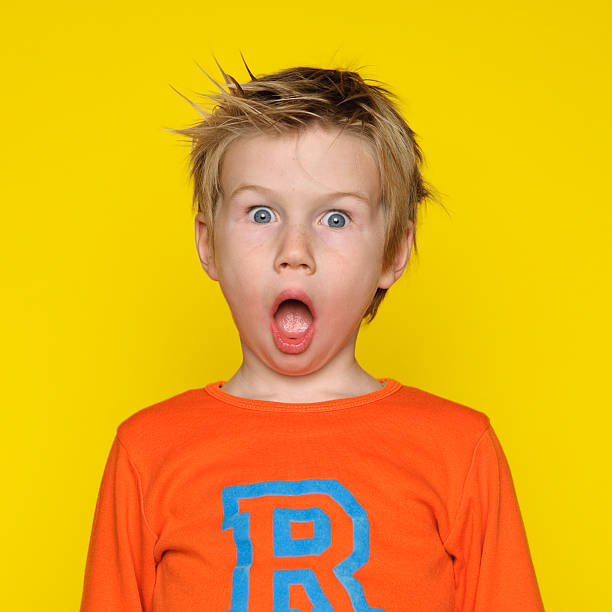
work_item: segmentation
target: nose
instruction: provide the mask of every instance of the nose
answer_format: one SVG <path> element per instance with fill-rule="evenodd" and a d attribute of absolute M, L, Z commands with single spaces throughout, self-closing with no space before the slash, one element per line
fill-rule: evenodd
<path fill-rule="evenodd" d="M 295 224 L 286 227 L 282 235 L 279 243 L 275 261 L 275 270 L 279 272 L 290 269 L 295 269 L 310 275 L 315 272 L 316 266 L 312 250 L 313 242 L 313 238 L 306 229 L 299 225 Z"/>

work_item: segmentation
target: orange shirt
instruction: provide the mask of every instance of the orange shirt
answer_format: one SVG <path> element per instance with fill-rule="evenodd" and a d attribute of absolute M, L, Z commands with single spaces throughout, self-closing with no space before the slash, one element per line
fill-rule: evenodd
<path fill-rule="evenodd" d="M 386 377 L 384 387 L 365 395 L 316 403 L 294 404 L 239 398 L 222 390 L 220 381 L 190 390 L 136 412 L 118 426 L 102 478 L 94 516 L 80 612 L 340 612 L 357 611 L 416 612 L 542 612 L 543 607 L 508 463 L 486 414 Z"/>

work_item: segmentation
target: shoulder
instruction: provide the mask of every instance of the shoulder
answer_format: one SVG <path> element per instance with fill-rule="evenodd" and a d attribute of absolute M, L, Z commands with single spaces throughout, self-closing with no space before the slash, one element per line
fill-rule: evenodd
<path fill-rule="evenodd" d="M 214 399 L 202 389 L 190 389 L 138 410 L 120 423 L 117 427 L 117 437 L 126 450 L 135 460 L 148 455 L 161 455 L 171 446 L 188 438 L 196 427 L 205 427 L 209 408 L 214 403 Z"/>
<path fill-rule="evenodd" d="M 482 433 L 490 423 L 488 415 L 481 411 L 459 402 L 416 387 L 403 385 L 396 395 L 398 400 L 408 409 L 423 421 L 447 431 L 457 433 L 467 433 L 475 431 Z"/>
<path fill-rule="evenodd" d="M 403 386 L 395 395 L 402 414 L 401 421 L 402 436 L 410 449 L 409 458 L 411 464 L 423 458 L 420 463 L 426 467 L 425 477 L 429 484 L 437 490 L 441 499 L 445 500 L 448 511 L 441 520 L 442 529 L 448 529 L 448 517 L 455 515 L 459 504 L 466 479 L 479 447 L 487 450 L 492 431 L 489 416 L 485 413 L 460 402 L 418 388 Z M 491 457 L 490 453 L 486 457 L 487 461 Z"/>
<path fill-rule="evenodd" d="M 455 459 L 465 459 L 471 455 L 478 442 L 491 426 L 489 416 L 485 413 L 458 401 L 415 387 L 402 385 L 401 389 L 393 395 L 396 411 L 400 413 L 403 424 L 413 430 L 415 434 L 437 447 L 446 454 L 455 455 Z"/>

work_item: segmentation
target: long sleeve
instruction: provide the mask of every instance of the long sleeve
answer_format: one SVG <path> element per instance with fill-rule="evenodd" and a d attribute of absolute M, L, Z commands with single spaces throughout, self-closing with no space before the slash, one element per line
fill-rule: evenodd
<path fill-rule="evenodd" d="M 476 445 L 465 483 L 459 508 L 451 529 L 444 543 L 447 552 L 452 555 L 455 578 L 455 597 L 457 610 L 461 612 L 540 612 L 544 610 L 529 549 L 525 530 L 508 462 L 493 428 L 489 425 Z"/>
<path fill-rule="evenodd" d="M 124 446 L 117 436 L 114 440 L 106 463 L 97 499 L 88 551 L 80 612 L 149 612 L 152 608 L 153 587 L 155 583 L 155 566 L 153 550 L 156 539 L 146 521 L 143 510 L 141 484 L 138 472 L 130 459 Z"/>

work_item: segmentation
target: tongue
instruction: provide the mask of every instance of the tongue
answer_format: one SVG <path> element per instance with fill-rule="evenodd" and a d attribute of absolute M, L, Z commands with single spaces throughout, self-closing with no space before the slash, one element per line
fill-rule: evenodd
<path fill-rule="evenodd" d="M 277 325 L 283 334 L 289 338 L 299 338 L 303 336 L 311 324 L 313 320 L 312 314 L 305 304 L 296 300 L 287 300 L 281 303 L 274 317 Z"/>

